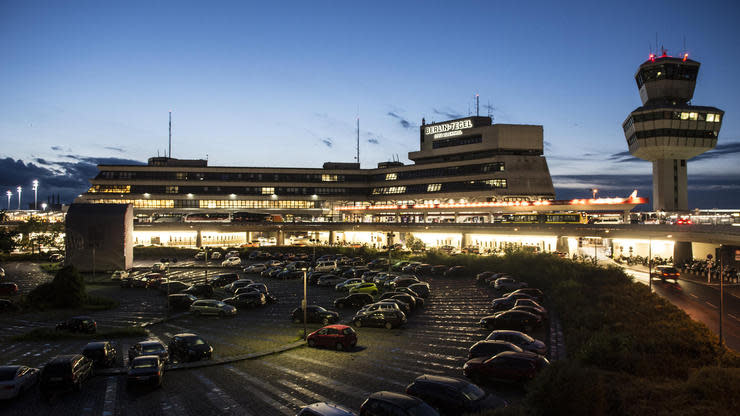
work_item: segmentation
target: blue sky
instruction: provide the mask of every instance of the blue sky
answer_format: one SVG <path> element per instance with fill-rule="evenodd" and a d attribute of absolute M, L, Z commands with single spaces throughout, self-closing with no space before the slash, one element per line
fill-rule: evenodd
<path fill-rule="evenodd" d="M 740 125 L 737 120 L 740 58 L 739 7 L 733 2 L 704 1 L 602 2 L 504 2 L 500 1 L 410 2 L 118 2 L 1 1 L 0 10 L 0 140 L 0 186 L 12 188 L 41 174 L 43 192 L 53 187 L 66 195 L 82 191 L 91 167 L 102 158 L 143 161 L 167 148 L 167 111 L 173 110 L 173 157 L 209 159 L 211 165 L 319 167 L 324 161 L 351 161 L 355 151 L 355 117 L 361 120 L 361 161 L 364 168 L 417 149 L 420 118 L 437 121 L 474 111 L 473 96 L 480 93 L 482 108 L 491 105 L 495 122 L 544 125 L 546 154 L 559 198 L 588 195 L 594 185 L 607 194 L 622 195 L 631 188 L 650 194 L 650 163 L 622 157 L 627 148 L 620 124 L 641 101 L 632 75 L 656 42 L 677 56 L 685 48 L 702 66 L 693 103 L 716 106 L 726 111 L 719 142 L 722 151 L 689 163 L 690 206 L 740 206 Z"/>

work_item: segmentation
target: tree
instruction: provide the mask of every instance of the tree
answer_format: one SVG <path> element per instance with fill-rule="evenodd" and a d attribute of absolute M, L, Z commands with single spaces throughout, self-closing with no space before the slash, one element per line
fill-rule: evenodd
<path fill-rule="evenodd" d="M 425 250 L 426 247 L 424 242 L 421 240 L 416 238 L 412 235 L 409 235 L 406 239 L 406 244 L 407 248 L 411 250 L 416 252 Z"/>
<path fill-rule="evenodd" d="M 0 252 L 9 253 L 15 249 L 18 244 L 17 241 L 18 232 L 13 230 L 1 229 L 0 232 Z"/>
<path fill-rule="evenodd" d="M 75 267 L 70 265 L 64 267 L 57 272 L 52 282 L 45 283 L 40 285 L 29 293 L 28 297 L 30 302 L 37 305 L 47 305 L 64 308 L 77 307 L 83 304 L 86 299 L 86 293 L 84 280 Z"/>

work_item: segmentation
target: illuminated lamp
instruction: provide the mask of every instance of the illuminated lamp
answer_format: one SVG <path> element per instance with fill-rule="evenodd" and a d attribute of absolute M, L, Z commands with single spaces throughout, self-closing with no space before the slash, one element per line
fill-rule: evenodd
<path fill-rule="evenodd" d="M 686 61 L 688 57 L 688 53 L 684 53 L 683 60 L 684 61 Z"/>

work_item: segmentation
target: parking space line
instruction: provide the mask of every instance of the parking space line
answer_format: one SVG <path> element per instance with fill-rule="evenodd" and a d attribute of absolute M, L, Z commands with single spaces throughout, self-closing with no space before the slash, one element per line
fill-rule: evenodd
<path fill-rule="evenodd" d="M 217 386 L 215 383 L 199 372 L 193 374 L 209 389 L 206 393 L 207 398 L 222 414 L 235 415 L 243 415 L 254 416 L 241 406 L 232 398 Z"/>
<path fill-rule="evenodd" d="M 296 377 L 319 385 L 330 386 L 336 390 L 347 395 L 363 399 L 371 393 L 366 391 L 334 380 L 315 373 L 304 373 L 280 366 L 271 362 L 261 361 L 260 363 L 264 365 L 275 369 L 282 372 L 290 374 Z"/>
<path fill-rule="evenodd" d="M 719 308 L 715 305 L 707 301 L 705 301 L 706 304 L 715 309 L 717 309 Z"/>
<path fill-rule="evenodd" d="M 291 403 L 299 409 L 307 405 L 303 402 L 293 397 L 288 394 L 277 389 L 273 386 L 254 377 L 249 375 L 242 371 L 232 366 L 226 366 L 225 368 L 253 385 L 252 388 L 262 394 L 253 396 L 263 401 L 287 416 L 293 416 L 295 412 L 284 405 L 268 397 L 267 394 L 269 392 Z M 257 386 L 261 387 L 263 391 L 258 388 L 254 388 Z"/>
<path fill-rule="evenodd" d="M 170 396 L 159 404 L 163 414 L 182 415 L 188 414 L 184 405 L 180 401 L 177 397 Z"/>
<path fill-rule="evenodd" d="M 104 398 L 103 410 L 102 411 L 101 416 L 110 416 L 114 415 L 116 408 L 116 398 L 118 382 L 118 377 L 108 377 L 106 380 L 106 388 Z"/>
<path fill-rule="evenodd" d="M 353 370 L 344 366 L 342 366 L 297 355 L 296 353 L 286 353 L 284 355 L 290 358 L 299 360 L 310 363 L 315 365 L 320 366 L 328 367 L 337 369 L 345 373 L 354 374 L 361 377 L 365 377 L 374 379 L 401 387 L 405 387 L 407 383 L 402 383 L 379 376 L 375 376 L 365 373 Z"/>
<path fill-rule="evenodd" d="M 740 321 L 740 319 L 732 314 L 727 313 L 729 314 L 727 315 L 734 319 L 738 321 Z"/>
<path fill-rule="evenodd" d="M 285 386 L 305 396 L 310 398 L 315 401 L 320 402 L 331 402 L 333 401 L 319 394 L 298 385 L 291 382 L 287 380 L 281 379 L 276 382 Z"/>

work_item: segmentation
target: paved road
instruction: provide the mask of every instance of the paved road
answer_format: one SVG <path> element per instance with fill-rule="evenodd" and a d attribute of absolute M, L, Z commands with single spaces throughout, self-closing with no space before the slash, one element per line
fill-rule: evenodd
<path fill-rule="evenodd" d="M 400 391 L 417 376 L 424 373 L 460 376 L 468 347 L 489 333 L 476 326 L 479 318 L 485 315 L 493 293 L 491 289 L 476 287 L 470 278 L 449 280 L 431 277 L 432 294 L 423 309 L 412 313 L 406 328 L 390 330 L 363 327 L 358 329 L 359 343 L 354 352 L 344 352 L 304 347 L 274 356 L 222 366 L 172 372 L 166 374 L 164 388 L 139 395 L 126 390 L 123 376 L 98 377 L 89 382 L 82 393 L 65 395 L 50 405 L 40 400 L 36 391 L 10 403 L 0 403 L 0 413 L 7 411 L 12 414 L 104 415 L 183 414 L 294 415 L 301 406 L 318 401 L 334 401 L 356 410 L 369 394 L 380 389 Z M 268 280 L 267 284 L 279 299 L 279 303 L 239 313 L 237 317 L 224 319 L 186 316 L 151 328 L 151 336 L 166 341 L 174 332 L 195 331 L 213 344 L 217 357 L 252 350 L 264 350 L 266 346 L 293 341 L 302 330 L 302 325 L 292 324 L 288 318 L 289 311 L 298 305 L 302 286 L 300 280 L 286 281 Z M 12 351 L 3 353 L 0 362 L 9 355 L 22 358 L 15 361 L 39 365 L 55 354 L 79 351 L 83 343 L 66 343 L 62 345 L 42 344 L 11 346 Z M 337 293 L 331 288 L 310 287 L 309 301 L 329 308 Z M 513 401 L 521 397 L 523 391 L 512 387 L 495 385 L 488 388 Z M 125 351 L 133 340 L 121 340 L 119 348 Z M 147 297 L 146 289 L 127 289 Z M 544 340 L 545 328 L 532 334 Z M 350 317 L 354 311 L 341 311 L 343 318 Z M 316 329 L 318 325 L 309 325 L 309 331 Z"/>
<path fill-rule="evenodd" d="M 683 310 L 696 321 L 704 323 L 715 334 L 719 334 L 719 306 L 720 298 L 719 289 L 712 286 L 707 286 L 684 279 L 679 279 L 677 283 L 669 282 L 653 279 L 653 291 Z M 724 299 L 723 335 L 726 345 L 736 351 L 740 351 L 740 299 L 725 292 Z M 642 284 L 648 284 L 648 273 L 631 269 L 624 270 Z"/>

